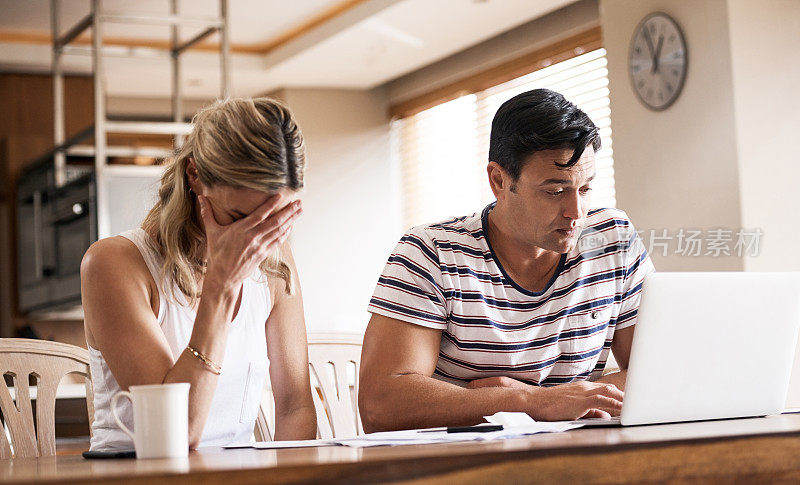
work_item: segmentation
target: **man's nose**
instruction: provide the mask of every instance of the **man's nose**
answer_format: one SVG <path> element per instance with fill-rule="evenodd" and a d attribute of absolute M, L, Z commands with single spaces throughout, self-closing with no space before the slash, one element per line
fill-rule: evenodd
<path fill-rule="evenodd" d="M 568 219 L 577 220 L 582 217 L 582 203 L 580 195 L 577 191 L 569 191 L 567 196 L 564 199 L 563 216 Z"/>

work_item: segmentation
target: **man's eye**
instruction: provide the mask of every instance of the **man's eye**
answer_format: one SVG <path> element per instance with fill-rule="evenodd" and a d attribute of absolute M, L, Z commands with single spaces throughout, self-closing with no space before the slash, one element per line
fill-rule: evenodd
<path fill-rule="evenodd" d="M 580 190 L 583 194 L 589 193 L 592 189 L 591 187 L 585 187 Z"/>
<path fill-rule="evenodd" d="M 563 189 L 557 189 L 559 190 L 551 191 L 547 191 L 548 194 L 552 196 L 557 196 L 561 195 L 564 191 Z"/>

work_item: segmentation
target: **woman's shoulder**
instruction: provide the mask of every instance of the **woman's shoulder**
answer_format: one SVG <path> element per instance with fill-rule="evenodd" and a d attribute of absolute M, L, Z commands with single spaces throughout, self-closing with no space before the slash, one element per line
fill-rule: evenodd
<path fill-rule="evenodd" d="M 149 274 L 147 266 L 139 249 L 132 241 L 122 236 L 115 236 L 101 239 L 92 244 L 84 255 L 80 268 L 82 277 L 106 277 L 112 275 L 121 275 L 134 278 Z"/>
<path fill-rule="evenodd" d="M 286 280 L 275 274 L 266 274 L 264 279 L 270 299 L 271 308 L 277 302 L 289 297 L 285 290 L 286 286 Z M 286 264 L 293 276 L 293 284 L 295 290 L 299 289 L 299 280 L 290 241 L 288 239 L 279 246 L 277 255 L 279 260 Z"/>

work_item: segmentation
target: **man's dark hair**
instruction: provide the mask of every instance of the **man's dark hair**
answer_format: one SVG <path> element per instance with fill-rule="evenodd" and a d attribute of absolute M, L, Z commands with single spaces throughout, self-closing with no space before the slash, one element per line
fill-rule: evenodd
<path fill-rule="evenodd" d="M 536 89 L 515 96 L 501 105 L 494 117 L 491 130 L 489 153 L 489 160 L 498 163 L 511 177 L 513 181 L 517 180 L 527 157 L 535 152 L 544 150 L 572 148 L 573 156 L 565 163 L 555 163 L 561 167 L 570 167 L 576 163 L 587 146 L 591 144 L 595 151 L 599 150 L 601 143 L 597 127 L 585 113 L 559 93 L 545 89 Z"/>

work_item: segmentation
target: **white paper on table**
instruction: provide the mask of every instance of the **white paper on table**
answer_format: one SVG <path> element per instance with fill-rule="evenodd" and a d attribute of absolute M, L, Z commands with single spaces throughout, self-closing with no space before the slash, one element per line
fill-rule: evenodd
<path fill-rule="evenodd" d="M 264 442 L 242 443 L 236 443 L 223 446 L 223 448 L 229 449 L 236 448 L 274 449 L 293 448 L 315 447 L 330 446 L 338 446 L 337 442 L 330 440 L 299 440 L 295 441 L 278 441 Z"/>
<path fill-rule="evenodd" d="M 517 433 L 534 434 L 527 432 L 531 430 L 538 430 L 534 432 L 562 432 L 571 429 L 582 427 L 585 424 L 569 421 L 537 422 L 526 413 L 520 412 L 498 412 L 493 415 L 484 417 L 489 423 L 496 424 L 500 424 L 504 426 L 504 431 L 512 431 Z M 502 431 L 497 433 L 503 433 Z"/>
<path fill-rule="evenodd" d="M 448 434 L 443 431 L 439 432 L 430 430 L 419 429 L 417 430 L 406 430 L 370 433 L 358 436 L 351 439 L 373 441 L 447 441 Z M 458 433 L 461 434 L 469 434 L 467 433 Z M 336 440 L 339 442 L 344 440 Z M 453 434 L 448 435 L 453 437 Z"/>
<path fill-rule="evenodd" d="M 428 430 L 400 430 L 402 431 L 379 432 L 361 435 L 354 438 L 334 440 L 339 444 L 350 447 L 359 448 L 379 446 L 388 446 L 411 445 L 427 444 L 448 442 L 471 441 L 475 439 L 474 435 L 479 433 L 451 433 L 432 431 L 434 432 L 419 432 Z"/>
<path fill-rule="evenodd" d="M 527 420 L 517 417 L 516 422 L 526 422 L 526 424 L 514 425 L 505 425 L 503 430 L 491 432 L 471 432 L 449 433 L 445 431 L 433 432 L 426 430 L 413 430 L 371 433 L 350 439 L 334 440 L 338 444 L 357 448 L 377 446 L 394 446 L 471 441 L 484 441 L 516 438 L 539 433 L 546 433 L 561 432 L 584 426 L 566 421 L 554 422 L 537 422 L 523 413 L 497 413 L 501 414 L 524 414 Z M 508 422 L 513 422 L 508 416 L 502 416 L 496 419 L 504 419 Z"/>
<path fill-rule="evenodd" d="M 535 424 L 537 422 L 526 413 L 522 412 L 499 412 L 489 416 L 483 416 L 489 423 L 503 425 L 504 427 L 511 426 L 518 426 Z"/>
<path fill-rule="evenodd" d="M 455 437 L 451 439 L 404 439 L 400 440 L 386 439 L 382 440 L 372 439 L 364 439 L 363 437 L 339 440 L 336 440 L 338 444 L 354 448 L 360 448 L 380 446 L 392 446 L 415 445 L 453 442 L 466 441 L 474 441 L 473 437 Z"/>
<path fill-rule="evenodd" d="M 583 427 L 585 424 L 566 421 L 560 421 L 558 422 L 536 422 L 533 424 L 514 426 L 506 426 L 503 430 L 494 432 L 484 433 L 479 433 L 486 436 L 475 438 L 479 440 L 483 439 L 487 440 L 516 438 L 540 433 L 556 433 L 578 428 Z"/>

